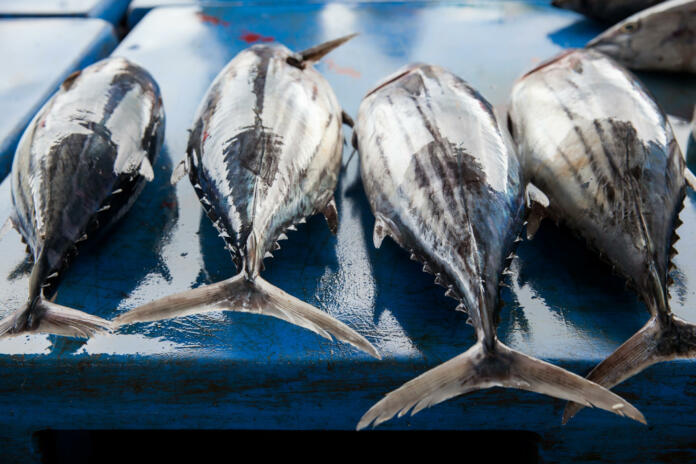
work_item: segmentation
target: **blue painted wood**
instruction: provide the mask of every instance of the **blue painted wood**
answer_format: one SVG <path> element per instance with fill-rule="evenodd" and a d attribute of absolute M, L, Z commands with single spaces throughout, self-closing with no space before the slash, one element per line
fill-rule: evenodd
<path fill-rule="evenodd" d="M 345 170 L 338 188 L 339 231 L 335 238 L 317 216 L 289 237 L 263 274 L 268 281 L 330 313 L 367 336 L 385 357 L 379 362 L 345 345 L 331 342 L 282 321 L 245 314 L 217 313 L 131 326 L 114 335 L 97 336 L 86 342 L 41 335 L 24 336 L 0 342 L 0 434 L 12 458 L 31 452 L 30 432 L 47 428 L 255 428 L 352 429 L 365 411 L 384 394 L 411 378 L 467 349 L 474 341 L 473 332 L 450 299 L 389 239 L 376 251 L 371 240 L 373 220 L 358 177 L 358 163 L 355 157 Z M 121 223 L 101 243 L 80 254 L 62 282 L 56 301 L 109 318 L 149 300 L 229 277 L 236 271 L 188 182 L 169 185 L 172 167 L 183 158 L 190 124 L 201 97 L 218 71 L 253 39 L 273 38 L 296 50 L 354 31 L 362 34 L 333 53 L 319 66 L 349 114 L 355 115 L 362 95 L 379 79 L 410 61 L 426 61 L 448 67 L 480 90 L 502 112 L 515 78 L 564 47 L 583 45 L 600 27 L 572 13 L 523 2 L 496 2 L 473 6 L 410 4 L 310 4 L 269 7 L 159 8 L 149 13 L 115 51 L 149 69 L 161 86 L 167 117 L 165 148 L 155 167 L 156 177 Z M 647 428 L 601 411 L 585 410 L 565 428 L 559 424 L 564 403 L 530 393 L 495 389 L 457 398 L 412 416 L 384 423 L 383 429 L 524 429 L 541 433 L 542 456 L 548 461 L 652 461 L 693 458 L 696 415 L 693 362 L 684 361 L 654 366 L 616 389 L 643 410 L 651 425 Z M 579 242 L 550 224 L 543 225 L 534 241 L 521 244 L 509 290 L 505 290 L 499 337 L 512 347 L 583 374 L 645 323 L 649 314 L 633 294 Z M 13 230 L 0 239 L 0 317 L 22 304 L 26 296 L 28 264 L 18 236 Z M 677 243 L 675 283 L 670 289 L 674 311 L 688 320 L 696 321 L 696 244 L 686 239 Z M 649 76 L 650 87 L 677 117 L 686 118 L 676 93 L 696 102 L 696 81 L 693 77 Z M 689 193 L 683 215 L 682 237 L 696 229 L 696 195 Z M 8 214 L 8 181 L 0 185 L 0 220 Z"/>
<path fill-rule="evenodd" d="M 3 109 L 0 113 L 0 180 L 9 172 L 16 146 L 23 131 L 36 112 L 70 73 L 106 56 L 116 47 L 117 41 L 111 25 L 99 19 L 48 18 L 44 19 L 0 19 L 0 64 L 0 105 Z"/>
<path fill-rule="evenodd" d="M 0 4 L 0 17 L 74 17 L 97 18 L 116 24 L 123 18 L 127 11 L 130 0 L 3 0 Z"/>
<path fill-rule="evenodd" d="M 128 8 L 128 17 L 127 21 L 130 28 L 134 27 L 148 12 L 155 8 L 161 7 L 178 6 L 195 6 L 210 7 L 222 5 L 232 6 L 249 5 L 267 6 L 281 4 L 318 4 L 339 3 L 352 5 L 363 3 L 403 3 L 422 4 L 431 3 L 475 6 L 499 1 L 501 0 L 404 0 L 398 1 L 386 0 L 270 0 L 132 0 Z M 521 2 L 542 5 L 548 5 L 549 0 L 520 0 Z"/>

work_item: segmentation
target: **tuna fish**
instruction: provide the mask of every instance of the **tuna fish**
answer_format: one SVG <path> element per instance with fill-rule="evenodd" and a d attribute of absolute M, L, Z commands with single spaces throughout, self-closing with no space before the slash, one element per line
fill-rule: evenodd
<path fill-rule="evenodd" d="M 500 287 L 525 220 L 525 199 L 534 211 L 547 203 L 547 199 L 531 184 L 525 187 L 520 175 L 519 162 L 487 101 L 458 77 L 437 66 L 415 64 L 398 71 L 369 92 L 361 104 L 353 141 L 359 151 L 363 184 L 375 219 L 373 239 L 376 248 L 388 236 L 410 253 L 412 259 L 423 263 L 423 271 L 434 274 L 436 283 L 446 288 L 446 294 L 460 302 L 456 309 L 467 312 L 478 341 L 466 352 L 430 370 L 387 395 L 367 412 L 359 422 L 358 429 L 382 423 L 397 414 L 401 416 L 410 410 L 414 413 L 458 395 L 495 386 L 528 390 L 601 408 L 642 421 L 642 415 L 631 405 L 607 390 L 565 370 L 508 348 L 496 338 L 496 323 Z"/>
<path fill-rule="evenodd" d="M 587 47 L 601 51 L 625 66 L 637 70 L 689 72 L 696 73 L 696 0 L 670 0 L 635 14 L 604 32 L 588 43 Z"/>
<path fill-rule="evenodd" d="M 572 10 L 602 22 L 615 23 L 625 18 L 661 2 L 665 0 L 560 0 L 552 0 L 552 5 L 556 7 Z"/>
<path fill-rule="evenodd" d="M 26 304 L 0 322 L 0 335 L 10 335 L 34 331 L 86 338 L 96 331 L 110 328 L 110 323 L 98 317 L 53 303 L 48 299 L 55 291 L 60 278 L 84 240 L 91 239 L 105 231 L 128 211 L 147 181 L 154 179 L 152 165 L 161 147 L 164 127 L 164 112 L 158 85 L 146 70 L 122 58 L 110 58 L 94 64 L 69 76 L 57 92 L 36 115 L 21 138 L 14 158 L 11 175 L 13 210 L 11 222 L 21 235 L 34 261 L 29 280 L 29 297 Z"/>
<path fill-rule="evenodd" d="M 337 212 L 333 196 L 340 170 L 343 144 L 342 121 L 350 119 L 343 112 L 329 84 L 311 64 L 353 36 L 347 36 L 295 54 L 282 45 L 256 45 L 242 51 L 228 63 L 211 84 L 198 110 L 189 139 L 186 160 L 175 169 L 172 181 L 176 182 L 186 171 L 205 212 L 219 233 L 240 273 L 227 280 L 160 299 L 127 312 L 116 319 L 117 324 L 157 320 L 216 310 L 248 312 L 276 317 L 313 331 L 326 338 L 333 336 L 378 358 L 378 352 L 365 338 L 331 316 L 275 287 L 259 276 L 264 260 L 279 248 L 278 241 L 287 239 L 285 232 L 315 213 L 323 212 L 333 233 L 337 228 Z"/>
<path fill-rule="evenodd" d="M 544 213 L 577 234 L 635 289 L 648 308 L 651 318 L 644 327 L 591 372 L 587 378 L 605 387 L 610 388 L 655 363 L 676 358 L 690 358 L 696 356 L 696 327 L 674 316 L 670 310 L 667 289 L 672 256 L 677 252 L 671 247 L 678 238 L 674 231 L 682 223 L 677 216 L 682 207 L 687 182 L 693 187 L 695 178 L 687 169 L 670 125 L 663 112 L 644 87 L 633 75 L 609 58 L 595 50 L 570 50 L 543 64 L 520 79 L 513 88 L 508 121 L 526 174 L 549 198 L 550 204 Z M 563 417 L 565 422 L 582 406 L 570 404 Z"/>

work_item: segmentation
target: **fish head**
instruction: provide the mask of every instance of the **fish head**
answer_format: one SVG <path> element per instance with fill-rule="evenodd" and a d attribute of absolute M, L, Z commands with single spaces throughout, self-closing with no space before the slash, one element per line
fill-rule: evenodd
<path fill-rule="evenodd" d="M 678 44 L 684 40 L 682 36 L 689 33 L 688 28 L 679 25 L 684 22 L 685 12 L 678 9 L 672 10 L 659 10 L 652 13 L 640 12 L 611 27 L 588 43 L 587 48 L 597 50 L 612 58 L 631 69 L 639 69 L 672 68 L 682 62 L 684 58 L 681 54 Z"/>
<path fill-rule="evenodd" d="M 643 26 L 641 19 L 633 19 L 629 19 L 618 24 L 612 27 L 589 42 L 587 47 L 601 52 L 620 61 L 625 64 L 630 66 L 632 64 L 640 61 L 641 50 L 638 46 L 646 34 L 641 33 Z"/>

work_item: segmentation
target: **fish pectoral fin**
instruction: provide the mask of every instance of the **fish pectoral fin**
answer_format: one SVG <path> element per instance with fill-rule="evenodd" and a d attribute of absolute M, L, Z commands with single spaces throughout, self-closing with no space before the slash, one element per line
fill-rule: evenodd
<path fill-rule="evenodd" d="M 290 295 L 259 277 L 249 280 L 244 272 L 226 280 L 166 297 L 133 309 L 117 317 L 114 321 L 115 327 L 132 323 L 154 321 L 220 310 L 251 313 L 275 317 L 312 331 L 327 339 L 333 337 L 356 347 L 377 358 L 380 357 L 376 349 L 362 336 L 346 325 L 322 311 Z"/>
<path fill-rule="evenodd" d="M 537 187 L 532 183 L 528 183 L 525 192 L 526 205 L 528 210 L 527 217 L 527 222 L 526 235 L 528 240 L 533 239 L 542 221 L 546 216 L 546 210 L 550 203 L 549 198 Z"/>
<path fill-rule="evenodd" d="M 397 243 L 400 243 L 399 238 L 395 233 L 396 229 L 391 221 L 379 213 L 375 213 L 375 223 L 373 231 L 373 243 L 376 248 L 380 248 L 384 238 L 388 236 L 392 237 Z"/>
<path fill-rule="evenodd" d="M 327 204 L 322 211 L 323 214 L 327 222 L 329 228 L 332 234 L 336 235 L 338 227 L 338 214 L 335 202 L 333 195 Z"/>
<path fill-rule="evenodd" d="M 685 179 L 686 183 L 692 190 L 696 191 L 696 177 L 692 171 L 687 167 L 685 167 L 684 174 Z"/>
<path fill-rule="evenodd" d="M 654 364 L 664 361 L 675 359 L 696 359 L 696 326 L 671 315 L 665 316 L 653 316 L 640 330 L 625 342 L 588 374 L 587 379 L 607 388 L 611 388 Z M 582 409 L 582 405 L 575 403 L 569 403 L 564 410 L 563 420 L 564 424 Z M 659 322 L 664 317 L 666 322 Z"/>
<path fill-rule="evenodd" d="M 9 230 L 13 228 L 17 231 L 16 223 L 12 216 L 9 216 L 5 221 L 0 228 L 0 239 L 1 239 L 6 235 Z"/>
<path fill-rule="evenodd" d="M 342 123 L 347 125 L 352 128 L 354 127 L 354 122 L 350 115 L 349 115 L 344 111 L 343 110 L 341 115 L 342 117 Z"/>
<path fill-rule="evenodd" d="M 357 33 L 353 33 L 334 40 L 328 41 L 300 52 L 298 54 L 303 63 L 310 62 L 317 62 L 331 51 L 358 35 Z"/>
<path fill-rule="evenodd" d="M 154 171 L 149 159 L 146 153 L 142 161 L 138 172 L 146 181 L 151 182 L 154 178 Z"/>
<path fill-rule="evenodd" d="M 188 156 L 179 162 L 173 171 L 170 180 L 171 185 L 177 184 L 183 177 L 189 173 L 189 169 Z"/>
<path fill-rule="evenodd" d="M 412 415 L 421 410 L 462 394 L 493 387 L 503 387 L 525 390 L 563 399 L 574 398 L 586 405 L 590 405 L 646 423 L 643 415 L 629 403 L 606 389 L 568 371 L 540 360 L 525 355 L 509 348 L 497 341 L 494 349 L 487 350 L 479 340 L 472 348 L 410 381 L 398 389 L 388 394 L 365 414 L 358 423 L 357 429 L 362 429 L 372 424 L 376 426 L 396 415 L 400 417 L 410 411 Z"/>

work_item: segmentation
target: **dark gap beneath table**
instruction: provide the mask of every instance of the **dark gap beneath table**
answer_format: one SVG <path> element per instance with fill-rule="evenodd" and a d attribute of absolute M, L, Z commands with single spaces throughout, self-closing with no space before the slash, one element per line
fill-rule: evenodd
<path fill-rule="evenodd" d="M 42 462 L 46 464 L 68 462 L 75 464 L 97 462 L 120 462 L 154 460 L 159 463 L 169 459 L 179 461 L 183 456 L 196 456 L 196 463 L 208 458 L 224 456 L 230 460 L 279 457 L 283 460 L 317 458 L 330 463 L 336 459 L 358 462 L 383 457 L 393 462 L 403 459 L 421 459 L 416 456 L 428 456 L 427 461 L 437 461 L 456 454 L 463 460 L 485 456 L 487 462 L 514 462 L 518 464 L 539 463 L 540 434 L 527 431 L 364 431 L 359 433 L 348 431 L 273 431 L 241 430 L 43 430 L 34 433 L 33 440 Z"/>

